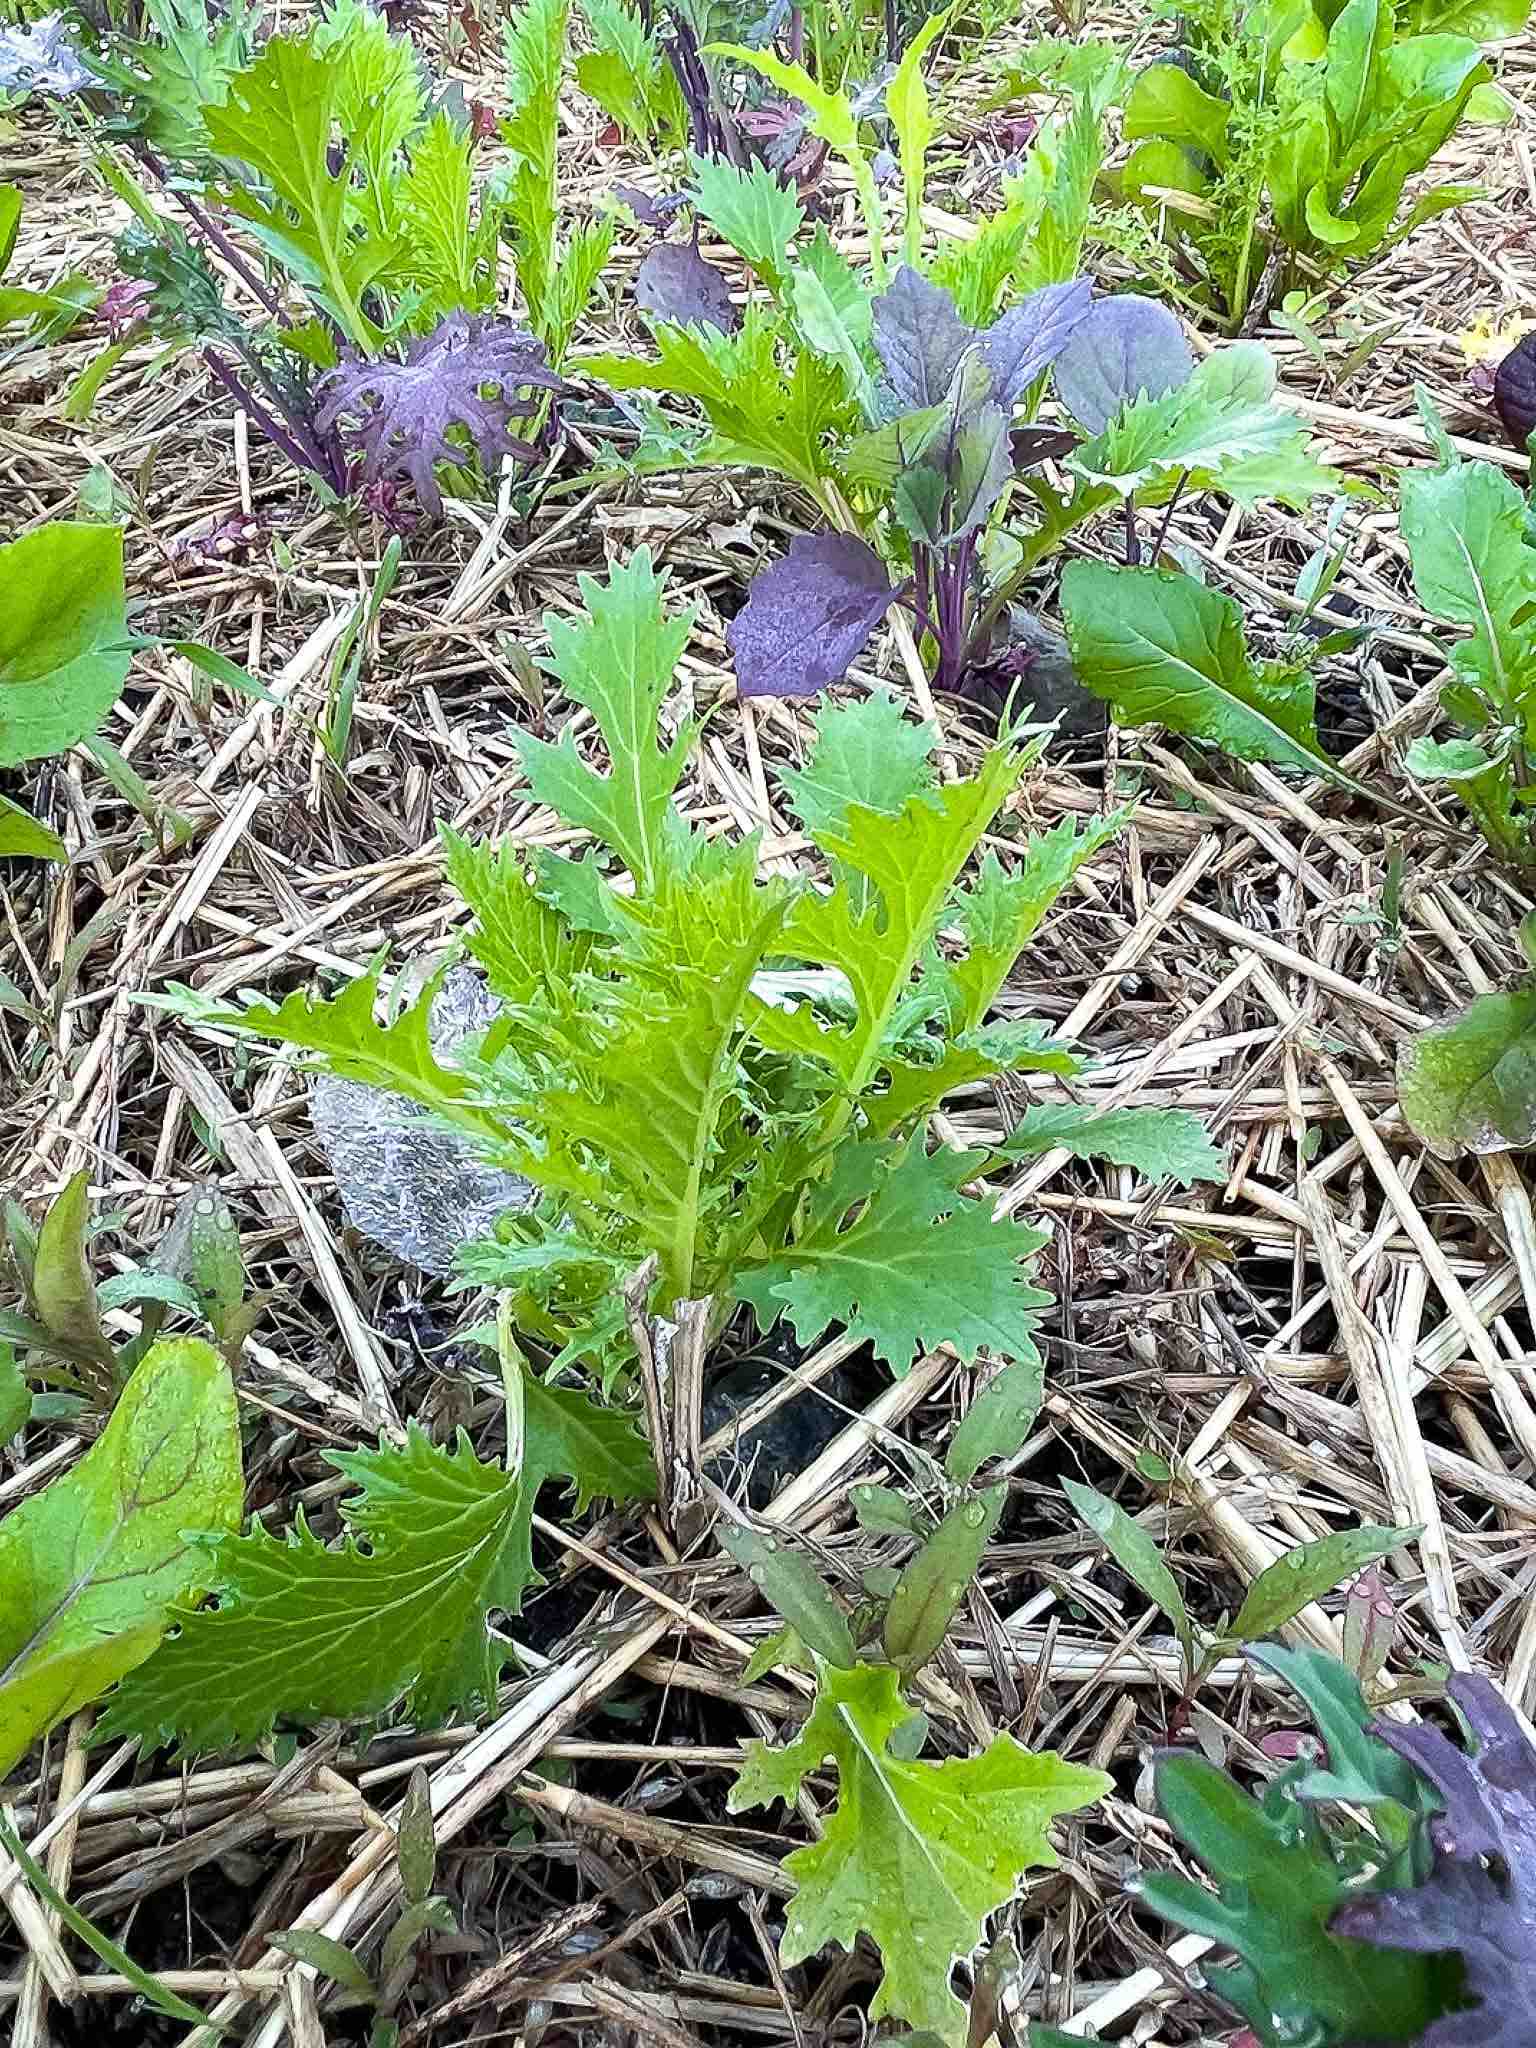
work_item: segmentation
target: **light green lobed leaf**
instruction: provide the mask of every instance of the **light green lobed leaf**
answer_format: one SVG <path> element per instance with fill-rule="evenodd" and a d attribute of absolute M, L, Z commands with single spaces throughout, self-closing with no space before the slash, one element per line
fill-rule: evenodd
<path fill-rule="evenodd" d="M 892 1741 L 912 1718 L 892 1667 L 861 1664 L 849 1670 L 823 1668 L 814 1709 L 795 1742 L 778 1750 L 753 1741 L 728 1803 L 732 1811 L 794 1799 L 804 1776 L 830 1758 L 837 1767 L 839 1795 L 818 1843 L 791 1853 L 784 1866 L 797 1885 L 780 1951 L 788 1967 L 832 1942 L 850 1950 L 862 1932 L 879 1944 L 886 1972 L 869 2010 L 872 2020 L 891 2015 L 932 2030 L 956 2048 L 966 2039 L 966 2009 L 948 1988 L 951 1966 L 978 1947 L 987 1915 L 1011 1898 L 1025 1869 L 1057 1863 L 1045 1832 L 1053 1819 L 1089 1804 L 1111 1788 L 1106 1774 L 1065 1763 L 1052 1753 L 1033 1755 L 1008 1736 L 999 1736 L 981 1756 L 938 1763 L 911 1761 L 892 1753 Z"/>

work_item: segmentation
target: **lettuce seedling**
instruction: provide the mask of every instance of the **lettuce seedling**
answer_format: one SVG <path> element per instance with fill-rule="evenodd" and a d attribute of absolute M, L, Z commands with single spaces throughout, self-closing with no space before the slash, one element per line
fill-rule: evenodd
<path fill-rule="evenodd" d="M 682 816 L 674 796 L 699 728 L 664 709 L 692 616 L 668 616 L 645 551 L 602 584 L 583 579 L 584 616 L 546 619 L 554 672 L 566 699 L 590 713 L 608 753 L 608 771 L 593 765 L 568 728 L 555 743 L 523 733 L 515 741 L 532 797 L 596 843 L 580 860 L 445 838 L 447 873 L 474 917 L 468 945 L 503 1008 L 474 1051 L 439 1060 L 431 1036 L 433 985 L 384 1023 L 376 1016 L 379 964 L 335 998 L 227 1007 L 179 990 L 163 1001 L 202 1022 L 297 1047 L 331 1073 L 403 1095 L 477 1142 L 490 1160 L 532 1182 L 541 1199 L 459 1254 L 464 1278 L 510 1292 L 525 1330 L 551 1349 L 607 1367 L 630 1356 L 615 1279 L 646 1267 L 652 1315 L 702 1301 L 711 1334 L 747 1304 L 765 1329 L 785 1317 L 803 1345 L 836 1325 L 866 1340 L 898 1375 L 938 1343 L 965 1357 L 1034 1358 L 1034 1314 L 1047 1299 L 1027 1275 L 1042 1234 L 994 1213 L 976 1186 L 992 1155 L 929 1148 L 928 1116 L 952 1089 L 1001 1072 L 1075 1074 L 1083 1062 L 1035 1020 L 991 1014 L 1018 956 L 1073 875 L 1118 829 L 1123 815 L 1060 825 L 966 874 L 1036 750 L 1002 739 L 971 776 L 940 783 L 932 765 L 933 733 L 910 726 L 884 696 L 823 710 L 806 767 L 784 776 L 785 801 L 828 863 L 828 891 L 759 874 L 757 839 L 710 839 Z M 1161 1174 L 1171 1153 L 1187 1173 L 1220 1172 L 1191 1117 L 1171 1112 L 1157 1124 L 1108 1130 L 1117 1154 Z M 1085 1114 L 1073 1143 L 1091 1152 L 1095 1121 Z"/>
<path fill-rule="evenodd" d="M 1145 206 L 1166 236 L 1198 265 L 1205 299 L 1235 326 L 1244 320 L 1257 293 L 1272 294 L 1287 264 L 1301 257 L 1314 275 L 1377 257 L 1429 219 L 1480 195 L 1476 186 L 1444 185 L 1419 193 L 1404 211 L 1403 194 L 1466 119 L 1508 117 L 1478 43 L 1437 20 L 1429 33 L 1416 32 L 1410 11 L 1389 0 L 1350 0 L 1341 8 L 1248 8 L 1230 0 L 1209 0 L 1186 13 L 1188 43 L 1181 59 L 1159 62 L 1140 72 L 1125 104 L 1124 133 L 1136 145 L 1121 174 L 1122 191 Z M 1477 34 L 1518 35 L 1529 12 L 1528 0 L 1501 0 L 1476 18 Z"/>

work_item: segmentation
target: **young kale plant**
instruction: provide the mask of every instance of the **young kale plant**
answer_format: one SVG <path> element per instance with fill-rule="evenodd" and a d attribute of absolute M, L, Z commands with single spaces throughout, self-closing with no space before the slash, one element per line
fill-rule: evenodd
<path fill-rule="evenodd" d="M 1353 0 L 1314 8 L 1305 0 L 1251 8 L 1239 0 L 1199 0 L 1179 10 L 1187 44 L 1179 57 L 1142 70 L 1124 105 L 1124 134 L 1135 146 L 1120 175 L 1123 193 L 1144 205 L 1195 271 L 1198 296 L 1234 327 L 1243 322 L 1260 293 L 1267 304 L 1288 266 L 1303 258 L 1310 272 L 1340 270 L 1380 255 L 1428 220 L 1479 195 L 1479 187 L 1446 184 L 1421 193 L 1404 209 L 1403 194 L 1465 120 L 1508 118 L 1478 41 L 1451 31 L 1466 22 L 1481 34 L 1512 37 L 1524 27 L 1530 0 L 1499 0 L 1485 9 L 1414 8 L 1391 0 Z"/>
<path fill-rule="evenodd" d="M 1097 302 L 1075 272 L 1100 159 L 1097 102 L 1086 98 L 986 232 L 922 267 L 922 202 L 931 119 L 920 69 L 921 36 L 905 56 L 886 97 L 900 145 L 905 213 L 901 266 L 891 275 L 879 196 L 853 109 L 789 66 L 754 58 L 806 101 L 812 126 L 848 161 L 870 230 L 871 269 L 857 272 L 822 230 L 802 243 L 803 209 L 765 173 L 696 161 L 692 205 L 744 259 L 766 291 L 750 295 L 739 320 L 718 276 L 694 254 L 647 297 L 658 358 L 586 357 L 580 367 L 597 382 L 697 400 L 709 426 L 687 443 L 653 411 L 639 457 L 661 466 L 744 463 L 773 469 L 811 491 L 836 531 L 802 538 L 759 579 L 729 635 L 744 691 L 808 696 L 845 672 L 892 604 L 913 614 L 935 679 L 949 690 L 998 665 L 1028 666 L 1031 620 L 1013 611 L 1029 580 L 1070 535 L 1097 517 L 1119 516 L 1130 562 L 1158 544 L 1138 515 L 1163 511 L 1187 490 L 1219 490 L 1243 503 L 1270 496 L 1299 506 L 1337 481 L 1311 459 L 1295 418 L 1273 402 L 1274 363 L 1258 344 L 1235 344 L 1196 365 L 1173 315 L 1134 296 Z M 1042 427 L 1036 416 L 1048 375 L 1068 424 Z"/>
<path fill-rule="evenodd" d="M 1007 1488 L 960 1491 L 941 1518 L 924 1526 L 897 1502 L 919 1544 L 902 1569 L 881 1565 L 865 1575 L 868 1596 L 851 1614 L 828 1592 L 808 1560 L 773 1536 L 738 1527 L 724 1536 L 725 1546 L 785 1618 L 786 1627 L 757 1650 L 743 1677 L 746 1684 L 782 1664 L 816 1678 L 815 1701 L 795 1740 L 779 1748 L 753 1739 L 727 1804 L 733 1812 L 796 1800 L 804 1779 L 831 1762 L 839 1792 L 814 1844 L 791 1852 L 783 1866 L 796 1885 L 779 1951 L 788 1968 L 833 1942 L 851 1951 L 862 1932 L 880 1948 L 884 1974 L 868 2011 L 872 2021 L 891 2015 L 956 2048 L 967 2041 L 967 2011 L 950 1987 L 951 1968 L 980 1946 L 988 1916 L 1013 1896 L 1024 1870 L 1057 1864 L 1045 1831 L 1052 1819 L 1084 1808 L 1113 1788 L 1108 1775 L 1027 1750 L 1009 1735 L 998 1735 L 980 1756 L 923 1762 L 929 1717 L 909 1704 L 904 1691 L 937 1652 L 997 1525 Z M 865 1519 L 889 1532 L 893 1525 L 864 1508 Z"/>
<path fill-rule="evenodd" d="M 1256 1800 L 1206 1760 L 1186 1752 L 1166 1752 L 1156 1769 L 1156 1798 L 1164 1818 L 1212 1876 L 1215 1894 L 1181 1877 L 1154 1873 L 1139 1880 L 1139 1896 L 1155 1912 L 1235 1953 L 1237 1962 L 1206 1973 L 1210 1990 L 1240 2012 L 1263 2048 L 1376 2048 L 1396 2042 L 1424 2048 L 1519 2048 L 1529 2037 L 1536 1981 L 1536 1746 L 1526 1725 L 1485 1677 L 1458 1673 L 1446 1688 L 1468 1732 L 1465 1749 L 1430 1728 L 1370 1718 L 1359 1685 L 1342 1664 L 1317 1652 L 1266 1648 L 1252 1654 L 1303 1700 L 1313 1714 L 1325 1752 L 1280 1771 Z"/>
<path fill-rule="evenodd" d="M 432 986 L 385 1023 L 376 1018 L 379 964 L 334 999 L 211 1005 L 185 989 L 160 1000 L 202 1023 L 294 1046 L 331 1073 L 405 1096 L 482 1145 L 488 1159 L 530 1180 L 543 1198 L 459 1255 L 465 1279 L 505 1291 L 520 1329 L 548 1352 L 614 1373 L 632 1359 L 619 1283 L 642 1273 L 650 1315 L 689 1319 L 712 1339 L 745 1304 L 765 1329 L 784 1317 L 803 1346 L 839 1326 L 901 1375 L 921 1353 L 948 1342 L 963 1359 L 1034 1360 L 1033 1315 L 1046 1298 L 1027 1278 L 1041 1233 L 994 1214 L 975 1183 L 991 1166 L 1064 1146 L 1188 1180 L 1220 1174 L 1219 1158 L 1189 1114 L 1101 1113 L 1073 1104 L 1040 1106 L 996 1152 L 929 1149 L 929 1117 L 952 1089 L 1000 1072 L 1077 1074 L 1083 1061 L 1035 1020 L 991 1014 L 1019 955 L 1081 865 L 1114 836 L 1122 815 L 1058 827 L 972 869 L 983 836 L 1002 830 L 1009 797 L 1036 751 L 1003 739 L 970 777 L 940 783 L 931 760 L 933 738 L 883 696 L 824 709 L 807 766 L 782 777 L 787 804 L 830 867 L 827 891 L 758 873 L 758 839 L 708 839 L 673 800 L 699 728 L 685 717 L 665 742 L 658 724 L 693 619 L 663 612 L 660 582 L 643 550 L 602 584 L 584 580 L 585 617 L 545 619 L 562 694 L 592 716 L 608 752 L 609 773 L 590 766 L 568 731 L 558 743 L 515 737 L 532 797 L 596 843 L 580 860 L 445 838 L 448 874 L 475 919 L 468 943 L 503 1011 L 471 1055 L 440 1061 L 430 1039 Z M 678 1425 L 696 1443 L 697 1414 Z"/>
<path fill-rule="evenodd" d="M 337 496 L 366 489 L 376 509 L 391 514 L 404 483 L 427 514 L 440 513 L 442 480 L 536 458 L 551 399 L 565 388 L 555 370 L 608 252 L 612 226 L 596 223 L 562 241 L 558 231 L 554 144 L 566 22 L 564 0 L 530 0 L 506 28 L 512 107 L 503 131 L 515 161 L 474 196 L 474 129 L 461 97 L 430 86 L 411 43 L 359 0 L 341 0 L 306 33 L 272 37 L 252 60 L 240 14 L 200 43 L 192 0 L 149 0 L 158 35 L 101 57 L 101 76 L 121 97 L 115 130 L 185 215 L 185 227 L 168 218 L 118 166 L 103 167 L 138 219 L 119 251 L 123 270 L 149 287 L 134 307 L 139 326 L 201 349 L 210 371 L 284 452 Z M 528 325 L 500 312 L 499 250 L 511 246 Z M 260 311 L 254 321 L 230 304 L 208 258 L 216 252 Z"/>

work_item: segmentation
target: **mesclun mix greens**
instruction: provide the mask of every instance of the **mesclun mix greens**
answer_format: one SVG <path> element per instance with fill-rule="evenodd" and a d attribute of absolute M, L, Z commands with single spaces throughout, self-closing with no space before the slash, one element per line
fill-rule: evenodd
<path fill-rule="evenodd" d="M 38 771 L 0 800 L 3 1072 L 44 1114 L 19 1140 L 34 1203 L 0 1199 L 0 1893 L 23 1938 L 17 2038 L 37 2040 L 60 1926 L 151 2011 L 212 2038 L 257 1997 L 256 2042 L 364 2007 L 370 2048 L 398 2048 L 461 2011 L 436 1967 L 481 1940 L 439 1843 L 475 1821 L 469 1855 L 577 1871 L 577 1918 L 539 1878 L 550 1947 L 502 1945 L 468 1997 L 539 2033 L 591 1958 L 631 1940 L 624 1866 L 560 1860 L 583 1830 L 704 1871 L 632 1925 L 678 1944 L 694 1980 L 580 2012 L 577 2029 L 703 2041 L 744 1952 L 773 1984 L 751 2024 L 819 2048 L 864 2030 L 913 2048 L 1048 2047 L 1154 2022 L 1093 1979 L 1104 1927 L 1150 1954 L 1165 1922 L 1211 1947 L 1169 2038 L 1242 2022 L 1244 2048 L 1531 2048 L 1536 1997 L 1536 1744 L 1516 1705 L 1468 1665 L 1520 1630 L 1530 1203 L 1502 1174 L 1489 1233 L 1510 1273 L 1473 1297 L 1427 1232 L 1476 1207 L 1444 1162 L 1536 1144 L 1536 912 L 1508 917 L 1532 972 L 1452 1013 L 1405 920 L 1474 864 L 1523 909 L 1536 864 L 1536 522 L 1520 458 L 1466 459 L 1484 397 L 1517 451 L 1536 438 L 1536 336 L 1502 319 L 1498 370 L 1419 408 L 1413 465 L 1373 481 L 1323 462 L 1353 463 L 1341 388 L 1281 391 L 1269 309 L 1326 378 L 1367 267 L 1476 189 L 1435 180 L 1464 127 L 1508 118 L 1496 46 L 1525 29 L 1528 0 L 1190 0 L 1099 41 L 1070 4 L 1027 39 L 1003 3 L 518 0 L 425 25 L 409 0 L 340 0 L 271 21 L 249 0 L 89 0 L 72 16 L 19 6 L 0 35 L 0 323 L 5 391 L 56 391 L 64 425 L 114 411 L 64 519 L 27 465 L 66 437 L 6 432 L 19 509 L 0 549 L 0 772 Z M 478 735 L 495 769 L 409 872 L 443 948 L 346 972 L 346 934 L 217 907 L 273 785 L 350 850 L 365 717 L 406 589 L 411 647 L 464 634 L 448 672 L 516 679 L 521 726 Z M 308 1848 L 260 1894 L 202 2012 L 85 1917 L 187 1869 L 124 1802 L 126 1861 L 102 1867 L 96 1792 L 140 1755 L 245 1756 L 260 1809 L 346 1829 L 297 1778 L 322 1758 L 408 1792 L 308 1894 Z M 164 406 L 121 432 L 120 391 L 191 372 L 236 440 L 242 526 L 272 534 L 247 643 L 266 657 L 318 595 L 279 694 L 165 620 L 193 591 L 156 521 Z M 1338 758 L 1321 691 L 1381 621 L 1320 610 L 1366 505 L 1410 577 L 1412 736 Z M 433 1374 L 393 1383 L 370 1349 L 400 1266 L 364 1302 L 353 1240 L 324 1245 L 251 1078 L 272 1051 L 313 1074 L 312 1122 L 350 1222 L 428 1280 L 398 1311 Z M 254 1287 L 223 1171 L 293 1211 L 362 1388 L 290 1348 L 308 1313 Z M 1350 984 L 1303 949 L 1354 919 L 1383 929 L 1359 1039 L 1397 1084 L 1350 1094 L 1325 998 Z M 114 206 L 103 278 L 57 237 L 25 152 L 51 124 Z M 145 757 L 216 729 L 208 682 L 262 706 L 171 808 Z M 674 1772 L 668 1723 L 589 1740 L 588 1714 L 628 1719 L 667 1639 L 666 1685 L 710 1731 Z M 1079 1321 L 1085 1258 L 1112 1275 L 1151 1225 L 1170 1243 L 1166 1274 Z M 1070 1009 L 1045 921 L 1075 894 L 1107 943 Z M 1232 801 L 1106 722 L 1214 747 L 1256 786 Z M 1408 1230 L 1447 1309 L 1435 1330 L 1396 1231 L 1329 1206 L 1343 1167 Z M 176 1818 L 237 1868 L 245 1821 L 188 1777 Z M 1023 1970 L 1011 1934 L 1054 1898 L 1030 1873 L 1096 1898 Z M 554 562 L 572 588 L 481 657 L 509 588 Z M 1308 1059 L 1353 1134 L 1314 1169 Z M 1477 1356 L 1518 1445 L 1488 1447 L 1455 1330 Z M 736 719 L 755 799 L 714 804 L 709 781 Z M 100 1137 L 131 1089 L 165 1111 L 152 1142 Z M 1159 956 L 1166 920 L 1189 913 L 1233 955 Z M 1478 1626 L 1453 1615 L 1462 1556 L 1502 1591 Z M 1146 1046 L 1144 960 L 1185 1008 Z M 1335 1426 L 1363 1439 L 1335 1494 L 1316 1448 Z M 290 950 L 321 976 L 265 996 L 254 983 Z M 830 1948 L 846 1954 L 801 2022 L 802 1967 Z M 1347 915 L 1325 873 L 1342 845 L 1366 872 Z M 1406 816 L 1432 855 L 1412 876 L 1380 814 Z M 1042 1185 L 1068 1160 L 1114 1170 L 1106 1191 Z M 168 864 L 206 834 L 184 895 L 154 900 Z M 724 473 L 755 473 L 740 520 L 715 522 Z M 696 603 L 670 599 L 660 544 L 698 573 Z M 780 1454 L 810 1407 L 835 1453 Z M 400 904 L 392 861 L 342 902 Z M 392 745 L 421 740 L 406 690 L 388 700 Z M 313 742 L 307 798 L 283 780 L 289 742 Z M 1218 1208 L 1248 1194 L 1267 1210 L 1250 1242 Z M 234 815 L 218 784 L 272 742 Z M 1518 284 L 1519 229 L 1478 264 Z M 1210 906 L 1235 873 L 1253 935 Z M 87 969 L 122 926 L 110 1002 Z M 565 1573 L 602 1588 L 573 1633 Z M 432 694 L 446 774 L 471 767 Z M 108 459 L 146 444 L 131 490 Z"/>

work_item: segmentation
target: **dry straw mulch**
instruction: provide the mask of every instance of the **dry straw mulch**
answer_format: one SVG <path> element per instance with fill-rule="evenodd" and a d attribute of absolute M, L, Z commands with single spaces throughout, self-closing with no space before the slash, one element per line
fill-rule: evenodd
<path fill-rule="evenodd" d="M 1186 1195 L 1050 1158 L 1018 1176 L 1006 1204 L 1051 1221 L 1048 1405 L 1014 1467 L 1004 1529 L 928 1682 L 938 1742 L 958 1752 L 1003 1730 L 1114 1773 L 1116 1794 L 1059 1831 L 1062 1860 L 1000 1918 L 1019 1948 L 1013 2011 L 1175 2044 L 1222 2025 L 1188 1970 L 1205 1947 L 1141 1916 L 1121 1884 L 1136 1866 L 1177 1861 L 1144 1779 L 1179 1692 L 1169 1633 L 1067 1511 L 1060 1475 L 1109 1487 L 1167 1548 L 1195 1611 L 1212 1621 L 1280 1550 L 1363 1517 L 1424 1527 L 1386 1568 L 1400 1616 L 1393 1670 L 1478 1665 L 1536 1709 L 1536 1222 L 1522 1165 L 1500 1157 L 1454 1170 L 1428 1157 L 1396 1117 L 1392 1060 L 1403 1035 L 1512 975 L 1524 896 L 1402 776 L 1402 748 L 1434 722 L 1438 663 L 1409 589 L 1390 502 L 1364 494 L 1344 521 L 1351 552 L 1327 610 L 1374 627 L 1364 652 L 1321 665 L 1324 727 L 1353 772 L 1407 808 L 1389 810 L 1137 735 L 1045 761 L 1019 800 L 1029 827 L 1139 791 L 1136 821 L 1085 875 L 1027 962 L 1015 996 L 1097 1054 L 1092 1100 L 1196 1109 L 1229 1148 L 1227 1185 Z M 702 614 L 682 675 L 697 702 L 719 699 L 685 797 L 695 816 L 765 833 L 765 860 L 804 862 L 771 771 L 804 756 L 809 724 L 800 708 L 731 702 L 721 622 L 807 509 L 757 476 L 667 479 L 465 506 L 409 543 L 358 701 L 351 761 L 337 776 L 300 718 L 322 710 L 331 648 L 380 559 L 382 533 L 342 530 L 184 358 L 153 376 L 148 345 L 119 364 L 86 427 L 62 422 L 61 398 L 95 344 L 82 338 L 0 367 L 0 524 L 7 538 L 73 509 L 90 463 L 108 465 L 126 497 L 131 580 L 147 628 L 209 640 L 265 679 L 281 710 L 209 692 L 174 656 L 143 656 L 108 734 L 191 834 L 165 850 L 79 754 L 44 772 L 39 804 L 73 848 L 69 869 L 7 872 L 0 963 L 48 1022 L 0 1013 L 0 1184 L 35 1209 L 87 1164 L 111 1264 L 146 1252 L 187 1185 L 215 1183 L 237 1211 L 253 1281 L 274 1294 L 241 1373 L 255 1505 L 280 1518 L 337 1490 L 323 1457 L 416 1414 L 494 1428 L 492 1391 L 441 1346 L 452 1315 L 344 1225 L 292 1073 L 155 1016 L 135 999 L 175 978 L 217 994 L 351 974 L 384 942 L 403 957 L 439 948 L 455 929 L 435 825 L 547 844 L 557 833 L 521 791 L 508 731 L 559 728 L 566 707 L 530 701 L 515 650 L 543 651 L 542 612 L 573 608 L 576 575 L 646 542 Z M 742 1685 L 743 1659 L 772 1623 L 708 1540 L 681 1558 L 656 1520 L 624 1512 L 577 1534 L 547 1502 L 543 1593 L 510 1632 L 527 1654 L 488 1726 L 392 1735 L 362 1750 L 318 1733 L 285 1757 L 184 1769 L 91 1749 L 85 1713 L 10 1783 L 10 1806 L 59 1887 L 144 1963 L 258 2048 L 363 2038 L 267 1934 L 296 1925 L 362 1946 L 387 1920 L 396 1881 L 391 1823 L 413 1766 L 428 1766 L 445 1884 L 466 1934 L 435 1945 L 405 2011 L 407 2042 L 856 2043 L 871 1961 L 833 1955 L 784 1979 L 773 1953 L 787 1889 L 778 1858 L 813 1816 L 726 1821 L 723 1796 L 744 1737 L 786 1734 L 804 1704 L 792 1677 Z M 1507 463 L 1457 340 L 1476 314 L 1536 316 L 1533 56 L 1525 44 L 1500 58 L 1518 118 L 1452 152 L 1490 191 L 1330 297 L 1326 371 L 1283 329 L 1266 333 L 1327 460 L 1379 487 L 1425 452 L 1411 387 L 1425 382 L 1468 449 Z M 830 1450 L 780 1479 L 767 1511 L 848 1580 L 881 1551 L 850 1519 L 850 1482 L 907 1476 L 891 1444 L 938 1442 L 970 1388 L 940 1354 L 845 1409 Z M 0 1871 L 14 1923 L 0 1996 L 16 2045 L 176 2038 Z M 41 282 L 70 266 L 108 277 L 117 227 L 80 140 L 29 109 L 0 150 L 27 203 L 18 274 Z M 1284 631 L 1318 522 L 1197 507 L 1177 514 L 1172 539 L 1244 601 L 1258 639 Z M 1243 1763 L 1286 1710 L 1234 1659 L 1204 1688 L 1190 1724 L 1207 1752 Z M 589 105 L 571 103 L 569 195 L 578 210 L 626 169 Z M 68 1467 L 80 1444 L 36 1430 L 0 1460 L 0 1510 Z M 987 137 L 957 91 L 956 207 L 987 174 Z M 615 263 L 592 339 L 633 333 L 631 249 Z M 1019 1098 L 986 1087 L 955 1108 L 958 1140 L 999 1131 Z M 938 706 L 946 747 L 962 762 L 981 744 L 962 709 Z M 1305 1613 L 1294 1637 L 1336 1648 L 1338 1601 Z M 1378 917 L 1393 849 L 1406 876 L 1400 932 Z M 1145 1451 L 1180 1463 L 1176 1506 L 1140 1471 Z M 821 1387 L 842 1349 L 829 1347 L 783 1388 Z M 889 645 L 874 671 L 907 686 Z"/>

